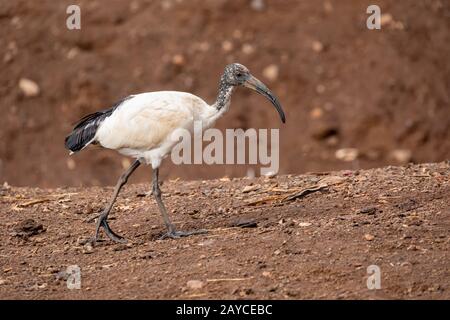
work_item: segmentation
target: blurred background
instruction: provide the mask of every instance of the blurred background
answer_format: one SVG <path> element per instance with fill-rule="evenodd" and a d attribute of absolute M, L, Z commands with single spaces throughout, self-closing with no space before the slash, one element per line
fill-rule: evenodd
<path fill-rule="evenodd" d="M 279 96 L 287 115 L 287 124 L 282 126 L 275 111 L 267 101 L 248 90 L 240 89 L 234 94 L 230 111 L 217 123 L 217 128 L 280 128 L 280 174 L 364 168 L 420 162 L 442 161 L 450 158 L 450 0 L 335 0 L 215 0 L 109 1 L 105 0 L 65 1 L 0 0 L 0 181 L 13 185 L 46 187 L 114 184 L 129 160 L 114 152 L 93 146 L 70 158 L 64 147 L 64 138 L 71 130 L 74 123 L 87 113 L 111 107 L 118 100 L 132 93 L 160 90 L 188 91 L 212 103 L 216 97 L 218 80 L 225 65 L 231 62 L 243 63 Z M 194 165 L 174 166 L 169 160 L 164 163 L 161 173 L 164 178 L 198 179 L 245 176 L 248 168 L 230 165 L 204 166 Z M 67 30 L 66 25 L 66 7 L 77 3 L 81 8 L 81 30 Z M 380 5 L 382 12 L 382 30 L 368 30 L 366 8 L 371 4 Z M 151 181 L 151 167 L 143 167 L 132 178 L 133 182 Z"/>

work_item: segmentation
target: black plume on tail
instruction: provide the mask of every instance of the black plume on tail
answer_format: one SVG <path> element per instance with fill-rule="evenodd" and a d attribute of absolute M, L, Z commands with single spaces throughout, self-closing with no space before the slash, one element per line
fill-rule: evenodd
<path fill-rule="evenodd" d="M 75 126 L 71 134 L 68 135 L 65 139 L 65 147 L 71 151 L 76 152 L 81 150 L 93 141 L 98 128 L 101 123 L 114 112 L 117 107 L 125 101 L 129 99 L 134 96 L 129 96 L 116 103 L 112 108 L 90 114 L 82 118 Z"/>

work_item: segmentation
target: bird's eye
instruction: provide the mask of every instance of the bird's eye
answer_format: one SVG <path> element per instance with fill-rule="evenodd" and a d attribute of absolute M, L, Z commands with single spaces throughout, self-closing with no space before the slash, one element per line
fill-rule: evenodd
<path fill-rule="evenodd" d="M 242 73 L 237 73 L 236 76 L 237 77 L 239 78 L 242 77 Z"/>

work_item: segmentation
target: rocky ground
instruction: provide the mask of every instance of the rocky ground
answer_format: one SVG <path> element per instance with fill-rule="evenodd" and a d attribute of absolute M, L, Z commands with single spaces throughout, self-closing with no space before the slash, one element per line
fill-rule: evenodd
<path fill-rule="evenodd" d="M 450 162 L 353 171 L 327 172 L 254 179 L 224 179 L 204 181 L 165 181 L 162 186 L 165 202 L 177 227 L 184 230 L 205 228 L 210 233 L 176 240 L 158 240 L 164 229 L 154 199 L 147 195 L 149 184 L 126 185 L 111 215 L 111 227 L 128 239 L 128 244 L 116 244 L 106 239 L 93 247 L 83 242 L 94 232 L 94 223 L 86 221 L 101 210 L 113 189 L 109 187 L 41 189 L 12 187 L 5 184 L 0 191 L 0 299 L 94 299 L 107 298 L 180 299 L 215 298 L 238 299 L 426 299 L 450 299 Z M 378 265 L 381 271 L 381 290 L 368 290 L 366 283 L 369 265 Z M 77 264 L 81 270 L 81 289 L 67 289 L 67 268 Z"/>

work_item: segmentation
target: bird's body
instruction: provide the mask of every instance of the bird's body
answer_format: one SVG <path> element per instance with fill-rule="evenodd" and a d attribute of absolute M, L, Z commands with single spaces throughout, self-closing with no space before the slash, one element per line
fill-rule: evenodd
<path fill-rule="evenodd" d="M 134 170 L 142 163 L 151 165 L 154 171 L 153 184 L 153 192 L 168 229 L 168 236 L 176 237 L 200 232 L 177 232 L 169 219 L 162 201 L 158 183 L 158 169 L 163 159 L 167 156 L 178 141 L 171 138 L 176 129 L 186 129 L 193 133 L 195 122 L 200 121 L 203 129 L 209 128 L 228 110 L 231 100 L 231 96 L 236 86 L 241 85 L 248 87 L 266 96 L 275 105 L 284 123 L 284 114 L 276 97 L 258 80 L 249 73 L 248 69 L 239 64 L 233 64 L 226 67 L 225 72 L 221 78 L 218 95 L 214 104 L 210 105 L 200 98 L 190 93 L 174 91 L 162 91 L 145 93 L 128 96 L 117 103 L 111 108 L 88 115 L 79 121 L 70 135 L 66 137 L 65 145 L 72 153 L 80 151 L 92 143 L 98 144 L 106 148 L 116 150 L 120 153 L 137 159 L 121 177 L 117 185 L 111 202 L 99 217 L 95 238 L 97 239 L 99 228 L 103 226 L 108 236 L 117 242 L 123 239 L 112 231 L 107 223 L 107 217 L 120 190 Z"/>
<path fill-rule="evenodd" d="M 157 168 L 165 156 L 169 153 L 176 142 L 170 137 L 175 130 L 182 128 L 193 131 L 195 121 L 201 121 L 204 129 L 211 127 L 227 108 L 223 108 L 219 113 L 216 108 L 207 104 L 203 99 L 189 93 L 173 91 L 160 91 L 133 95 L 124 101 L 107 117 L 100 123 L 92 142 L 95 142 L 108 149 L 114 149 L 123 154 L 141 160 L 147 164 L 151 164 L 153 168 Z"/>

